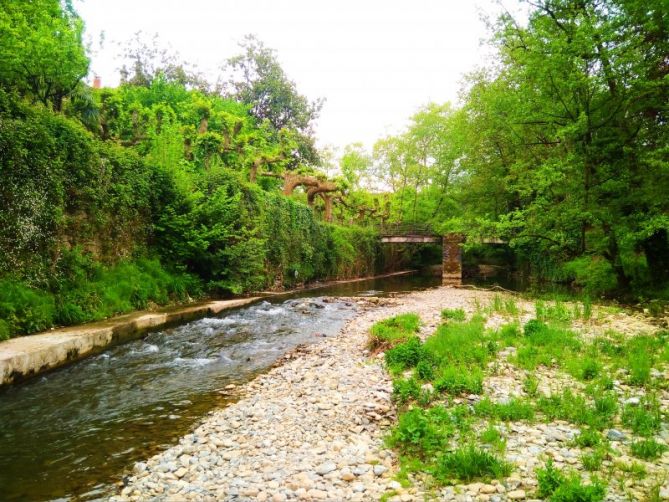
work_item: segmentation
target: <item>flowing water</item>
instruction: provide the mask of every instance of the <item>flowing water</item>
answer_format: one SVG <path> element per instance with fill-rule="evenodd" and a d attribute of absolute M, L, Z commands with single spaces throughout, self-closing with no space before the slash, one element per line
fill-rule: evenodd
<path fill-rule="evenodd" d="M 416 290 L 438 285 L 438 277 L 402 276 L 348 283 L 274 298 L 212 318 L 206 318 L 174 328 L 149 334 L 145 338 L 112 348 L 101 354 L 0 392 L 0 500 L 87 500 L 105 497 L 135 461 L 144 459 L 174 443 L 212 409 L 226 405 L 230 399 L 223 390 L 226 385 L 247 381 L 268 368 L 284 354 L 299 344 L 313 343 L 335 334 L 355 312 L 355 305 L 344 300 L 328 301 L 326 297 L 349 296 L 382 296 L 389 293 Z"/>

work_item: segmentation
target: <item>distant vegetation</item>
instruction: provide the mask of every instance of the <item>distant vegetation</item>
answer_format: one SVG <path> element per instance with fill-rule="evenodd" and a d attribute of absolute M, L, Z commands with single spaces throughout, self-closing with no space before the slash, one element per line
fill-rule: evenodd
<path fill-rule="evenodd" d="M 128 41 L 119 88 L 88 87 L 89 59 L 82 41 L 84 25 L 69 1 L 43 0 L 24 2 L 0 0 L 0 278 L 0 338 L 206 294 L 236 294 L 270 287 L 277 288 L 312 280 L 366 275 L 384 266 L 374 228 L 379 224 L 401 222 L 429 224 L 436 233 L 462 232 L 472 249 L 480 238 L 498 237 L 510 245 L 505 257 L 534 278 L 574 284 L 590 296 L 613 295 L 645 299 L 669 296 L 669 136 L 667 130 L 669 22 L 663 0 L 543 1 L 531 4 L 527 24 L 503 15 L 491 28 L 497 63 L 465 78 L 460 106 L 429 104 L 414 115 L 405 133 L 379 140 L 370 154 L 359 144 L 347 145 L 338 160 L 315 147 L 313 124 L 323 104 L 303 97 L 278 63 L 275 53 L 253 37 L 246 37 L 215 85 L 171 54 L 138 40 Z M 388 267 L 404 263 L 405 254 L 389 258 Z"/>

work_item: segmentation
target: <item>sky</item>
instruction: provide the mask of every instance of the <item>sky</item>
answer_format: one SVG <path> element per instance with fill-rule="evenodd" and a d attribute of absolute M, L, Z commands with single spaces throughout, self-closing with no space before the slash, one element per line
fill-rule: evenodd
<path fill-rule="evenodd" d="M 168 46 L 215 81 L 222 63 L 228 58 L 239 53 L 239 43 L 245 35 L 252 34 L 277 51 L 278 60 L 299 91 L 310 99 L 325 98 L 325 103 L 315 127 L 318 145 L 339 147 L 359 141 L 370 148 L 378 138 L 399 132 L 407 123 L 409 117 L 428 102 L 456 102 L 463 75 L 485 62 L 491 51 L 479 43 L 488 35 L 481 14 L 490 17 L 500 10 L 493 0 L 339 0 L 326 2 L 314 0 L 77 0 L 75 6 L 85 23 L 92 56 L 91 72 L 100 76 L 104 86 L 118 85 L 119 44 L 131 39 L 139 30 L 149 38 L 157 33 L 162 46 Z M 104 33 L 104 43 L 100 44 L 100 33 Z"/>

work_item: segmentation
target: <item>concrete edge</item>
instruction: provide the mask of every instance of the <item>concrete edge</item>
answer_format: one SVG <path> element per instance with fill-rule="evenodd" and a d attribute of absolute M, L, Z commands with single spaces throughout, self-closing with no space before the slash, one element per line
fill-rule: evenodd
<path fill-rule="evenodd" d="M 260 297 L 215 301 L 155 312 L 138 312 L 99 322 L 64 328 L 38 334 L 14 338 L 0 343 L 0 387 L 25 380 L 101 352 L 112 346 L 139 338 L 149 332 L 177 325 L 256 302 Z"/>

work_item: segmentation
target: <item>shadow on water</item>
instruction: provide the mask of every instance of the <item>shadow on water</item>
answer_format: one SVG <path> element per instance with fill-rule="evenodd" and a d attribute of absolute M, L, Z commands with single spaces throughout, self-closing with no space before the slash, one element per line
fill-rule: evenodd
<path fill-rule="evenodd" d="M 0 392 L 0 499 L 4 501 L 23 500 L 87 500 L 106 497 L 112 485 L 135 461 L 146 458 L 174 443 L 212 409 L 226 405 L 231 401 L 221 390 L 228 384 L 247 381 L 268 368 L 284 354 L 300 344 L 313 343 L 326 336 L 334 335 L 355 312 L 355 306 L 344 301 L 324 302 L 323 296 L 369 296 L 416 290 L 438 285 L 438 277 L 403 276 L 344 284 L 278 297 L 213 318 L 206 318 L 175 328 L 150 334 L 143 339 L 112 348 L 104 353 Z"/>

